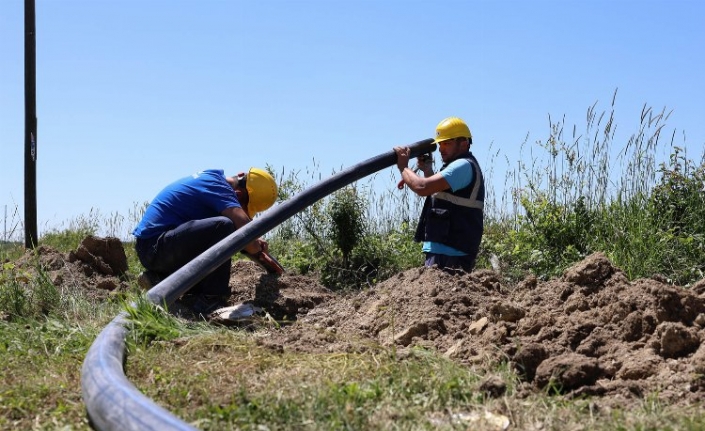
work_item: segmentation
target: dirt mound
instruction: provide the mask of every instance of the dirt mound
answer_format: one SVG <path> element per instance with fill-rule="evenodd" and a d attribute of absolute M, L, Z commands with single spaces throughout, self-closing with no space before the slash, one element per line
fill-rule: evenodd
<path fill-rule="evenodd" d="M 661 277 L 631 281 L 602 254 L 597 253 L 565 271 L 562 277 L 544 282 L 530 276 L 516 285 L 505 285 L 500 274 L 490 270 L 479 270 L 470 274 L 454 275 L 432 268 L 413 268 L 366 290 L 345 294 L 331 292 L 313 278 L 297 275 L 270 276 L 252 262 L 241 259 L 234 262 L 230 282 L 232 293 L 229 303 L 253 303 L 284 324 L 278 329 L 264 329 L 257 333 L 261 344 L 278 351 L 329 352 L 363 351 L 376 346 L 395 346 L 400 354 L 412 346 L 432 349 L 461 364 L 489 364 L 504 361 L 510 363 L 521 377 L 520 395 L 542 390 L 569 396 L 594 395 L 615 403 L 657 394 L 660 400 L 672 403 L 703 402 L 705 396 L 705 279 L 688 289 L 670 285 Z M 98 296 L 128 287 L 125 255 L 119 240 L 89 237 L 74 252 L 63 254 L 44 246 L 29 252 L 16 263 L 19 267 L 34 268 L 38 259 L 55 286 L 72 285 L 89 289 Z"/>
<path fill-rule="evenodd" d="M 62 253 L 51 247 L 42 245 L 33 250 L 28 250 L 14 263 L 17 268 L 24 271 L 36 272 L 39 267 L 57 288 L 72 288 L 77 287 L 86 289 L 93 296 L 100 298 L 106 297 L 112 292 L 125 290 L 129 288 L 127 271 L 128 267 L 127 260 L 123 245 L 119 239 L 110 237 L 102 238 L 88 235 L 76 249 L 68 253 Z"/>
<path fill-rule="evenodd" d="M 521 374 L 526 391 L 545 390 L 570 395 L 612 395 L 629 398 L 655 393 L 669 402 L 702 400 L 705 393 L 705 346 L 701 345 L 705 337 L 705 299 L 701 288 L 690 290 L 669 285 L 659 279 L 643 279 L 632 282 L 603 255 L 598 252 L 566 271 L 561 278 L 542 283 L 532 276 L 515 286 L 503 286 L 497 273 L 484 270 L 462 275 L 451 275 L 431 267 L 409 270 L 356 295 L 340 297 L 319 306 L 300 317 L 296 323 L 262 339 L 262 344 L 276 348 L 300 351 L 323 351 L 360 349 L 360 339 L 401 347 L 421 346 L 439 351 L 449 358 L 465 364 L 507 360 Z"/>

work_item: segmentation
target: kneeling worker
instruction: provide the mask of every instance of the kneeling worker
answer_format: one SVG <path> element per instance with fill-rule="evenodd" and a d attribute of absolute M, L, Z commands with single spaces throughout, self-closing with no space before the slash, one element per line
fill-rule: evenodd
<path fill-rule="evenodd" d="M 135 248 L 140 261 L 147 270 L 142 276 L 148 280 L 147 287 L 175 272 L 196 257 L 238 229 L 249 223 L 256 214 L 271 207 L 277 198 L 277 186 L 272 176 L 264 170 L 252 167 L 247 173 L 241 173 L 235 176 L 225 176 L 223 170 L 204 170 L 173 182 L 160 191 L 148 206 L 142 219 L 132 233 L 136 238 Z M 205 277 L 181 298 L 181 303 L 191 308 L 194 313 L 206 316 L 216 309 L 226 306 L 231 293 L 229 285 L 231 263 L 229 259 Z M 269 250 L 267 242 L 259 238 L 246 245 L 244 251 L 253 255 Z"/>

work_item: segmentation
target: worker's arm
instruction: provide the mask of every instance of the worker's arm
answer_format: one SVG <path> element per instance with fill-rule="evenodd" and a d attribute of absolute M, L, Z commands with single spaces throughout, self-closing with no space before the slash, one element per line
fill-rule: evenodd
<path fill-rule="evenodd" d="M 450 186 L 444 177 L 439 173 L 434 174 L 429 177 L 422 177 L 418 175 L 412 170 L 406 166 L 401 172 L 402 178 L 405 184 L 414 192 L 420 196 L 428 196 L 433 194 L 450 188 Z"/>
<path fill-rule="evenodd" d="M 230 207 L 222 211 L 221 214 L 231 220 L 238 230 L 251 221 L 251 220 L 247 214 L 242 208 L 236 207 Z M 259 238 L 247 244 L 244 248 L 245 251 L 254 255 L 262 251 L 268 252 L 268 246 L 267 242 Z"/>
<path fill-rule="evenodd" d="M 409 147 L 393 147 L 397 157 L 397 166 L 400 170 L 403 182 L 413 191 L 420 196 L 428 196 L 433 194 L 450 188 L 449 184 L 446 180 L 440 173 L 432 174 L 429 165 L 425 163 L 424 166 L 420 166 L 421 170 L 424 171 L 424 177 L 419 176 L 411 169 L 408 166 L 410 151 Z"/>

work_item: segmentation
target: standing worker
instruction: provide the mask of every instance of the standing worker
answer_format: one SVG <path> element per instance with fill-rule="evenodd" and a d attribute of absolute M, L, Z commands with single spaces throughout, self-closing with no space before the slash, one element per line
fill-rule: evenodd
<path fill-rule="evenodd" d="M 140 285 L 149 288 L 177 270 L 214 245 L 251 221 L 255 214 L 272 206 L 277 196 L 277 186 L 272 176 L 264 170 L 252 167 L 248 172 L 229 177 L 224 175 L 224 171 L 214 169 L 201 171 L 173 182 L 160 191 L 147 208 L 142 219 L 132 233 L 136 238 L 135 248 L 140 261 L 147 271 L 140 276 Z M 231 262 L 229 259 L 205 277 L 181 298 L 180 302 L 198 315 L 205 317 L 216 309 L 226 306 L 231 293 L 229 285 Z M 259 238 L 244 247 L 245 252 L 255 255 L 268 250 L 267 242 Z"/>
<path fill-rule="evenodd" d="M 422 250 L 426 255 L 425 266 L 436 265 L 440 268 L 453 271 L 458 270 L 469 272 L 474 268 L 484 229 L 484 208 L 485 188 L 484 179 L 478 162 L 470 151 L 472 136 L 468 126 L 461 118 L 450 117 L 441 121 L 436 128 L 435 142 L 438 146 L 443 163 L 439 173 L 433 173 L 432 158 L 423 155 L 417 158 L 417 168 L 424 173 L 421 177 L 408 167 L 410 151 L 408 147 L 395 147 L 397 162 L 404 183 L 417 195 L 426 197 L 414 239 L 423 243 Z"/>

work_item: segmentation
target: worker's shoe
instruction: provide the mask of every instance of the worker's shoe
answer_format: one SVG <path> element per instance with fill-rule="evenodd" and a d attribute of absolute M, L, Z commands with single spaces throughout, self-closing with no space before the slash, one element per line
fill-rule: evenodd
<path fill-rule="evenodd" d="M 218 309 L 227 306 L 227 302 L 222 296 L 214 295 L 192 294 L 186 294 L 177 301 L 179 306 L 184 306 L 191 310 L 197 317 L 208 319 L 211 314 Z"/>
<path fill-rule="evenodd" d="M 144 290 L 148 290 L 155 286 L 162 281 L 162 277 L 158 274 L 156 272 L 147 270 L 142 272 L 138 277 L 137 281 L 139 286 Z"/>
<path fill-rule="evenodd" d="M 251 303 L 241 303 L 217 309 L 210 314 L 209 319 L 211 322 L 228 326 L 247 326 L 253 324 L 265 322 L 265 318 L 266 314 L 262 308 L 258 307 Z"/>

